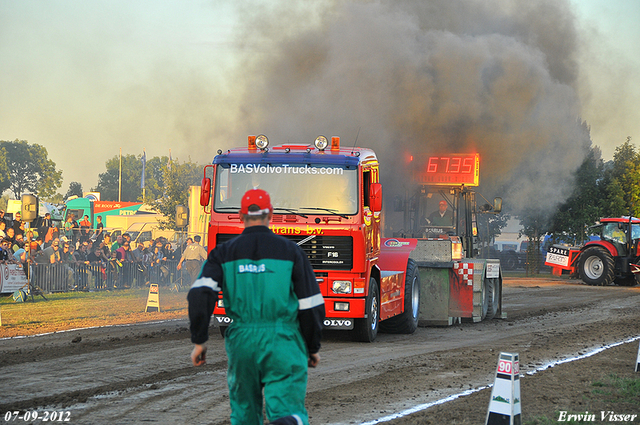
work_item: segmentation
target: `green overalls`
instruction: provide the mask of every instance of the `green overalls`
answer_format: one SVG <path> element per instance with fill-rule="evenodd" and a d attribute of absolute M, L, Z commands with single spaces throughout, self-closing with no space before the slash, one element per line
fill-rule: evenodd
<path fill-rule="evenodd" d="M 228 357 L 228 382 L 233 425 L 263 425 L 262 393 L 264 392 L 266 414 L 269 421 L 296 414 L 304 424 L 309 424 L 305 403 L 309 354 L 319 351 L 324 309 L 324 302 L 312 268 L 304 252 L 295 243 L 273 233 L 265 226 L 247 227 L 240 236 L 213 249 L 188 295 L 192 342 L 200 344 L 207 340 L 209 320 L 219 291 L 222 290 L 226 314 L 233 320 L 225 335 L 226 350 Z"/>
<path fill-rule="evenodd" d="M 292 288 L 291 279 L 283 278 L 291 275 L 293 263 L 280 260 L 267 259 L 258 261 L 240 260 L 223 264 L 225 282 L 223 297 L 226 313 L 233 321 L 226 332 L 225 337 L 228 360 L 228 381 L 232 413 L 231 424 L 262 424 L 262 395 L 263 387 L 267 418 L 272 420 L 295 413 L 308 425 L 308 415 L 304 403 L 306 390 L 308 353 L 299 329 L 297 317 L 299 302 Z"/>

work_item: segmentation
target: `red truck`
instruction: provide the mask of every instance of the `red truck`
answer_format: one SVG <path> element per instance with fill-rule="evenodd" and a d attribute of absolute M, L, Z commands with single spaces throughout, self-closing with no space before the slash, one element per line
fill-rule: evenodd
<path fill-rule="evenodd" d="M 307 255 L 313 267 L 325 302 L 326 312 L 325 328 L 351 331 L 355 340 L 369 342 L 375 339 L 379 330 L 396 333 L 413 333 L 419 325 L 421 298 L 419 259 L 410 258 L 420 241 L 413 238 L 383 238 L 381 233 L 382 187 L 379 176 L 379 161 L 374 151 L 366 148 L 340 146 L 340 138 L 319 136 L 313 143 L 287 144 L 270 147 L 266 136 L 249 136 L 247 146 L 217 153 L 212 164 L 205 166 L 200 202 L 209 216 L 208 245 L 209 250 L 241 233 L 243 229 L 238 213 L 242 196 L 246 190 L 257 187 L 266 190 L 270 195 L 274 209 L 271 230 L 298 243 Z M 223 333 L 230 322 L 224 311 L 223 299 L 221 294 L 213 315 Z M 453 280 L 461 283 L 450 265 Z M 478 303 L 471 295 L 470 303 Z M 459 257 L 465 255 L 458 249 Z"/>

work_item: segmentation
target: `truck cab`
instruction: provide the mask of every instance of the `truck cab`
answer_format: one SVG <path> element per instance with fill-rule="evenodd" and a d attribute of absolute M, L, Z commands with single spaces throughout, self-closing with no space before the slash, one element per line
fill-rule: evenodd
<path fill-rule="evenodd" d="M 211 165 L 205 166 L 200 202 L 210 216 L 208 231 L 208 246 L 209 250 L 241 233 L 244 227 L 238 216 L 242 196 L 248 189 L 257 188 L 266 190 L 270 195 L 274 210 L 270 227 L 273 232 L 297 243 L 305 252 L 314 269 L 325 303 L 326 319 L 324 323 L 326 328 L 352 331 L 356 340 L 373 341 L 377 335 L 379 322 L 396 317 L 414 324 L 407 329 L 413 331 L 417 326 L 417 302 L 408 313 L 404 294 L 409 244 L 390 242 L 384 249 L 381 231 L 382 187 L 379 180 L 379 161 L 372 149 L 340 147 L 340 138 L 319 136 L 314 143 L 284 144 L 270 147 L 266 136 L 249 136 L 247 147 L 218 152 Z M 224 313 L 223 294 L 214 311 L 214 316 L 223 331 L 230 319 Z M 386 256 L 381 253 L 385 250 L 391 250 L 400 256 Z"/>

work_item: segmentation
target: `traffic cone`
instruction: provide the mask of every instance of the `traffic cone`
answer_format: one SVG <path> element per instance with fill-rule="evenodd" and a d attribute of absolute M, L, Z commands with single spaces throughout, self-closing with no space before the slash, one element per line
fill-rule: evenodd
<path fill-rule="evenodd" d="M 491 398 L 487 414 L 486 425 L 521 425 L 521 419 L 520 385 L 519 378 L 519 357 L 517 353 L 514 354 L 501 352 L 499 357 L 494 384 L 492 389 Z"/>
<path fill-rule="evenodd" d="M 638 358 L 636 360 L 636 372 L 640 372 L 640 345 L 638 348 Z"/>

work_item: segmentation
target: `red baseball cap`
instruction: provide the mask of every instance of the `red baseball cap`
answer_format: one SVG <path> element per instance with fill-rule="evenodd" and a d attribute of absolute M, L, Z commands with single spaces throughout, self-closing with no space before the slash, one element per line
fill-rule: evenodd
<path fill-rule="evenodd" d="M 271 203 L 269 194 L 265 191 L 261 189 L 251 189 L 246 192 L 242 197 L 240 213 L 248 215 L 260 215 L 268 213 L 273 210 Z M 250 211 L 248 210 L 251 205 L 257 205 L 260 210 L 254 211 Z"/>

